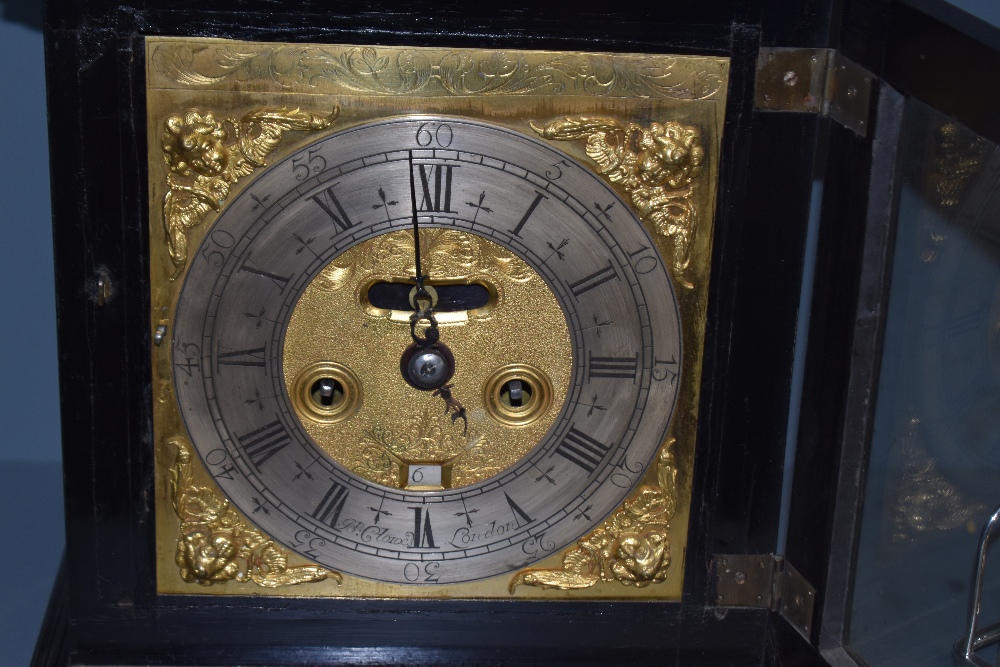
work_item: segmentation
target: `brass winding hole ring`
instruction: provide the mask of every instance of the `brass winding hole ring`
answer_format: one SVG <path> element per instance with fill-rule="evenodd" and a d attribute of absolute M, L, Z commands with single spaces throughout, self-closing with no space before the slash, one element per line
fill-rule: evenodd
<path fill-rule="evenodd" d="M 292 402 L 296 412 L 301 418 L 317 422 L 329 424 L 345 421 L 353 416 L 362 405 L 362 390 L 361 383 L 356 374 L 345 365 L 335 362 L 324 361 L 311 364 L 300 371 L 293 382 L 291 396 Z M 325 379 L 332 380 L 338 384 L 343 393 L 339 399 L 328 406 L 314 399 L 313 388 L 317 382 Z"/>
<path fill-rule="evenodd" d="M 547 375 L 535 367 L 525 364 L 512 364 L 500 368 L 489 377 L 484 386 L 484 402 L 488 415 L 507 426 L 523 426 L 533 422 L 548 412 L 552 404 L 553 396 L 552 384 Z M 508 382 L 519 380 L 528 387 L 530 394 L 521 406 L 513 406 L 502 398 L 503 390 Z"/>

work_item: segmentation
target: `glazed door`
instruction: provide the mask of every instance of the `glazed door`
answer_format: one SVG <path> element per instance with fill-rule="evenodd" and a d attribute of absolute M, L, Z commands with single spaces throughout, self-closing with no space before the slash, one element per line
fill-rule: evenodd
<path fill-rule="evenodd" d="M 944 2 L 890 2 L 876 6 L 847 3 L 843 12 L 842 53 L 864 64 L 880 78 L 862 233 L 855 233 L 830 218 L 830 196 L 824 198 L 824 225 L 818 243 L 816 280 L 787 556 L 818 577 L 826 591 L 818 612 L 818 644 L 827 663 L 835 665 L 950 665 L 953 647 L 966 632 L 978 539 L 983 526 L 1000 500 L 1000 435 L 997 290 L 1000 262 L 997 251 L 1000 120 L 994 103 L 1000 32 L 993 26 Z M 997 620 L 995 572 L 986 571 L 982 626 Z M 809 483 L 828 465 L 840 466 L 835 486 Z M 853 159 L 831 142 L 831 163 L 849 170 Z M 831 171 L 826 182 L 850 193 L 843 176 Z M 996 646 L 978 652 L 988 665 L 996 659 Z M 829 544 L 830 562 L 820 563 L 824 544 Z M 826 510 L 817 498 L 836 497 Z M 830 526 L 826 537 L 816 527 Z"/>

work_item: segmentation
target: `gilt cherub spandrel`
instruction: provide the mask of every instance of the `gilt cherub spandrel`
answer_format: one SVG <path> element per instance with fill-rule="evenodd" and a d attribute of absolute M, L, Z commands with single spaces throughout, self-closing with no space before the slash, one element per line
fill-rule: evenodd
<path fill-rule="evenodd" d="M 546 139 L 563 140 L 586 139 L 586 153 L 597 165 L 597 171 L 626 192 L 642 219 L 651 223 L 655 233 L 670 238 L 673 243 L 672 269 L 678 283 L 689 288 L 693 286 L 685 277 L 690 261 L 691 246 L 697 224 L 697 210 L 692 200 L 693 182 L 701 170 L 704 154 L 699 129 L 676 122 L 652 123 L 647 129 L 633 123 L 623 123 L 612 118 L 579 116 L 563 118 L 541 126 L 531 123 L 532 129 Z"/>
<path fill-rule="evenodd" d="M 266 165 L 266 158 L 276 149 L 285 131 L 316 131 L 328 128 L 340 113 L 336 106 L 328 116 L 320 116 L 297 109 L 279 108 L 263 108 L 244 115 L 242 119 L 217 119 L 212 113 L 191 109 L 166 119 L 161 141 L 165 161 L 170 170 L 167 176 L 167 189 L 163 206 L 165 235 L 169 254 L 175 270 L 170 280 L 176 279 L 183 271 L 188 261 L 187 232 L 201 223 L 210 210 L 220 210 L 234 183 Z"/>

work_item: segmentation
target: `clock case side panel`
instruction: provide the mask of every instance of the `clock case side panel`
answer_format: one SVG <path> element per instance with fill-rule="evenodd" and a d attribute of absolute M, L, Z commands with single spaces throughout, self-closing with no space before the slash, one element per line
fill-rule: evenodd
<path fill-rule="evenodd" d="M 774 553 L 777 545 L 793 368 L 796 355 L 796 333 L 814 185 L 827 178 L 828 163 L 849 169 L 863 162 L 864 141 L 849 141 L 850 149 L 831 148 L 831 131 L 837 141 L 845 137 L 826 119 L 808 113 L 779 113 L 755 110 L 751 98 L 744 109 L 735 106 L 742 93 L 730 92 L 732 118 L 748 113 L 752 120 L 727 127 L 725 165 L 730 171 L 721 178 L 709 322 L 716 324 L 707 337 L 698 472 L 694 497 L 702 499 L 702 532 L 690 538 L 704 546 L 696 552 L 706 560 L 691 566 L 685 594 L 707 602 L 714 598 L 713 554 L 746 553 Z M 826 29 L 770 24 L 764 26 L 756 46 L 795 43 L 825 48 L 830 38 Z M 753 96 L 753 73 L 747 73 L 747 95 Z M 740 81 L 733 65 L 731 86 Z M 813 9 L 832 13 L 830 6 Z"/>
<path fill-rule="evenodd" d="M 53 225 L 57 303 L 67 544 L 66 560 L 73 617 L 97 616 L 112 605 L 137 611 L 150 605 L 152 501 L 144 492 L 152 483 L 149 379 L 148 288 L 146 279 L 145 168 L 131 157 L 139 153 L 143 131 L 132 105 L 141 105 L 141 97 L 125 105 L 132 65 L 131 43 L 108 30 L 63 30 L 46 28 L 46 62 L 49 97 Z"/>
<path fill-rule="evenodd" d="M 593 650 L 603 642 L 634 645 L 638 654 L 658 655 L 671 646 L 680 660 L 712 646 L 713 660 L 751 662 L 763 649 L 765 612 L 733 609 L 721 615 L 703 606 L 709 600 L 707 565 L 717 551 L 769 550 L 780 489 L 779 440 L 767 428 L 748 445 L 730 433 L 747 427 L 741 398 L 753 388 L 752 341 L 732 347 L 738 331 L 752 326 L 752 300 L 770 298 L 749 257 L 750 251 L 773 252 L 764 238 L 746 238 L 740 200 L 764 178 L 756 162 L 768 159 L 768 135 L 808 142 L 812 130 L 801 120 L 762 122 L 748 110 L 759 33 L 754 26 L 722 24 L 633 33 L 618 27 L 604 41 L 592 42 L 547 24 L 521 23 L 513 41 L 501 41 L 503 21 L 489 38 L 469 34 L 477 17 L 452 18 L 453 35 L 423 34 L 414 40 L 421 44 L 501 44 L 506 47 L 591 49 L 731 53 L 734 69 L 724 142 L 710 316 L 714 318 L 705 375 L 713 391 L 703 402 L 701 438 L 706 444 L 695 461 L 695 501 L 701 508 L 690 530 L 700 538 L 690 544 L 685 604 L 561 603 L 342 603 L 333 610 L 323 601 L 302 601 L 276 608 L 249 598 L 193 607 L 187 601 L 158 598 L 153 594 L 151 503 L 142 493 L 151 486 L 148 298 L 146 294 L 145 169 L 125 156 L 141 154 L 145 111 L 142 107 L 141 35 L 201 32 L 246 39 L 263 37 L 256 30 L 203 13 L 150 9 L 141 14 L 123 11 L 78 31 L 50 19 L 49 42 L 54 149 L 53 171 L 61 348 L 67 483 L 68 534 L 75 651 L 90 661 L 119 661 L 152 653 L 185 651 L 189 662 L 213 654 L 220 660 L 260 664 L 274 661 L 282 646 L 317 646 L 301 654 L 304 663 L 333 656 L 325 646 L 396 646 L 396 655 L 421 642 L 464 647 L 423 656 L 489 656 L 511 641 L 538 658 L 548 655 L 604 657 Z M 278 26 L 269 39 L 370 41 L 371 18 L 348 17 L 333 29 L 301 28 L 301 19 L 267 16 Z M 226 626 L 237 631 L 241 644 L 222 655 L 213 650 Z M 111 294 L 100 307 L 97 289 L 102 266 L 111 278 Z M 793 233 L 779 256 L 794 257 L 801 242 Z M 569 619 L 588 625 L 587 639 L 568 631 Z M 384 628 L 408 618 L 408 629 L 389 635 Z M 433 634 L 443 622 L 456 626 L 439 637 Z M 802 206 L 789 204 L 793 228 Z M 188 637 L 187 649 L 171 644 L 178 635 Z M 767 342 L 780 359 L 788 351 Z M 762 472 L 748 478 L 747 465 Z M 84 401 L 73 391 L 86 386 Z M 782 391 L 781 372 L 772 382 Z M 753 225 L 766 225 L 762 212 Z M 525 622 L 538 629 L 525 635 Z M 492 624 L 482 630 L 483 614 Z M 796 275 L 794 262 L 785 279 Z"/>
<path fill-rule="evenodd" d="M 854 536 L 860 516 L 866 454 L 871 425 L 887 285 L 886 249 L 892 246 L 890 224 L 894 209 L 897 140 L 900 126 L 901 95 L 890 86 L 876 80 L 866 124 L 870 131 L 864 137 L 829 119 L 819 119 L 814 177 L 819 186 L 813 280 L 810 287 L 806 345 L 802 351 L 804 367 L 797 427 L 793 434 L 794 454 L 783 556 L 816 591 L 815 613 L 806 632 L 810 646 L 830 646 L 843 623 L 844 605 L 848 595 Z M 786 636 L 780 643 L 789 661 L 806 643 L 785 624 L 780 627 Z M 848 22 L 847 32 L 857 27 Z"/>

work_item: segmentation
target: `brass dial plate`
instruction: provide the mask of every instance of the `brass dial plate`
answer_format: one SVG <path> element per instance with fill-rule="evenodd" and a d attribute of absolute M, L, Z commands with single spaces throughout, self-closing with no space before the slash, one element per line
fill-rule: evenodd
<path fill-rule="evenodd" d="M 666 434 L 677 395 L 676 374 L 682 355 L 679 311 L 667 269 L 651 249 L 653 241 L 626 204 L 597 176 L 576 163 L 557 179 L 544 176 L 552 164 L 566 158 L 541 141 L 484 123 L 440 117 L 412 117 L 353 128 L 313 143 L 270 167 L 223 210 L 197 255 L 217 253 L 219 261 L 193 263 L 178 298 L 174 347 L 200 347 L 198 364 L 178 355 L 174 360 L 176 393 L 191 441 L 227 496 L 271 537 L 326 567 L 363 577 L 399 584 L 439 584 L 477 580 L 522 568 L 580 537 L 620 504 L 651 465 Z M 409 206 L 370 215 L 381 189 L 389 200 L 408 202 L 411 168 L 422 188 L 417 196 L 420 224 L 491 239 L 532 269 L 526 273 L 503 252 L 496 259 L 522 278 L 540 275 L 557 307 L 538 305 L 548 322 L 536 322 L 528 310 L 503 326 L 511 330 L 505 341 L 528 340 L 536 334 L 556 357 L 572 349 L 572 373 L 542 357 L 527 357 L 522 345 L 509 350 L 484 337 L 462 344 L 456 327 L 443 327 L 442 341 L 456 340 L 456 377 L 465 364 L 492 357 L 491 366 L 528 362 L 548 372 L 560 398 L 557 415 L 527 450 L 490 476 L 461 480 L 439 491 L 391 488 L 352 473 L 325 453 L 294 413 L 287 379 L 298 375 L 287 346 L 303 349 L 292 325 L 310 285 L 321 286 L 344 254 L 368 241 L 388 243 L 411 223 Z M 402 353 L 406 337 L 397 333 L 396 349 L 361 319 L 339 323 L 304 306 L 302 331 L 343 327 L 343 337 L 371 335 L 370 344 L 389 347 L 391 356 Z M 381 429 L 421 425 L 430 403 L 426 393 L 410 388 L 409 395 L 384 404 Z M 388 379 L 394 368 L 367 369 L 372 357 L 325 359 L 317 347 L 302 364 L 333 360 L 354 369 L 365 395 L 402 384 Z M 474 410 L 467 437 L 492 437 Z M 307 159 L 326 167 L 300 180 L 295 167 Z M 462 427 L 446 419 L 437 428 L 441 439 Z M 469 382 L 482 386 L 491 367 L 481 377 L 468 370 Z M 484 386 L 469 387 L 470 402 L 482 395 Z M 363 439 L 344 443 L 347 452 L 364 446 Z M 366 381 L 369 372 L 385 371 L 387 377 Z M 467 202 L 490 203 L 490 214 Z M 569 344 L 560 341 L 567 324 Z"/>
<path fill-rule="evenodd" d="M 219 39 L 148 37 L 145 44 L 150 227 L 151 335 L 168 331 L 163 343 L 152 345 L 157 588 L 161 594 L 459 598 L 681 599 L 688 525 L 719 156 L 727 88 L 728 58 L 666 55 L 239 42 Z M 220 259 L 214 247 L 197 254 L 219 216 L 262 172 L 321 136 L 371 121 L 413 113 L 441 114 L 481 120 L 531 136 L 540 127 L 560 158 L 547 166 L 545 175 L 557 178 L 568 169 L 583 168 L 599 174 L 637 213 L 655 242 L 649 251 L 661 257 L 673 273 L 683 322 L 683 374 L 676 378 L 679 400 L 671 429 L 661 445 L 659 463 L 640 473 L 627 503 L 579 541 L 534 564 L 533 568 L 557 568 L 531 576 L 535 583 L 511 589 L 511 574 L 465 584 L 400 586 L 357 577 L 323 575 L 309 557 L 289 551 L 249 525 L 265 512 L 255 506 L 244 515 L 233 508 L 219 515 L 227 500 L 217 476 L 231 474 L 199 459 L 178 453 L 188 439 L 174 383 L 176 364 L 201 363 L 198 345 L 173 337 L 180 289 L 191 266 Z M 609 122 L 655 140 L 668 121 L 699 132 L 704 159 L 694 179 L 669 186 L 664 198 L 635 187 L 627 172 L 640 164 L 607 159 L 593 142 Z M 668 536 L 654 585 L 626 584 L 628 563 L 611 551 L 587 551 L 604 539 L 627 539 L 622 528 L 640 516 Z M 199 553 L 189 531 L 235 539 L 241 548 L 234 557 Z M 648 488 L 661 488 L 667 501 L 655 515 L 648 512 Z M 189 161 L 183 135 L 192 128 L 204 133 Z M 606 408 L 591 395 L 581 398 L 595 414 Z M 208 565 L 213 574 L 192 576 L 196 563 Z M 320 163 L 299 160 L 299 175 Z M 579 120 L 598 121 L 587 134 Z M 577 579 L 581 568 L 596 575 Z M 260 200 L 247 208 L 274 202 Z"/>

